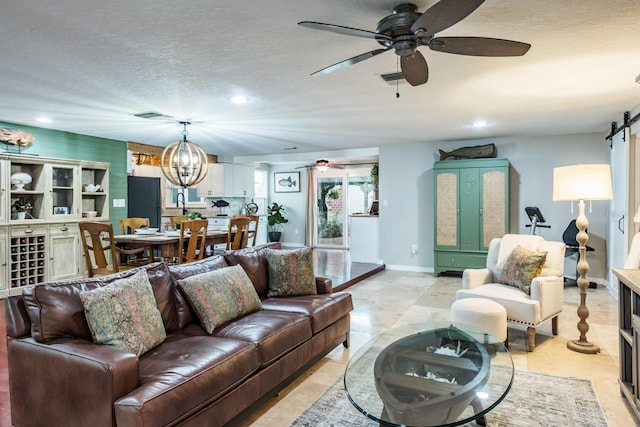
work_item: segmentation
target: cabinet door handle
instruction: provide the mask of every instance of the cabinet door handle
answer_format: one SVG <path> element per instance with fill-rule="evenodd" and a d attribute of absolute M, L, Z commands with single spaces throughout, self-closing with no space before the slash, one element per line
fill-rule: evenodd
<path fill-rule="evenodd" d="M 64 226 L 62 227 L 60 227 L 60 231 L 66 232 L 67 230 L 68 232 L 68 227 Z"/>
<path fill-rule="evenodd" d="M 30 234 L 34 232 L 33 231 L 32 229 L 27 229 L 29 228 L 25 229 L 24 231 L 26 234 Z"/>
<path fill-rule="evenodd" d="M 483 214 L 483 210 L 481 207 L 479 212 L 480 216 L 484 215 Z"/>
<path fill-rule="evenodd" d="M 619 218 L 618 223 L 618 227 L 619 231 L 620 231 L 624 234 L 625 232 L 623 228 L 624 224 L 623 221 L 625 217 L 624 214 L 623 216 Z"/>

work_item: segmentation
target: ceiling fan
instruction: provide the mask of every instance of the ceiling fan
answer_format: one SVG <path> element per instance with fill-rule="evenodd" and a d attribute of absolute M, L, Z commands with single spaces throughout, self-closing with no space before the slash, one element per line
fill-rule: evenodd
<path fill-rule="evenodd" d="M 322 173 L 326 172 L 329 168 L 342 169 L 348 166 L 370 165 L 375 162 L 351 163 L 334 163 L 324 159 L 318 159 L 314 164 L 298 167 L 295 169 L 299 169 L 315 167 L 318 171 Z"/>
<path fill-rule="evenodd" d="M 423 13 L 417 12 L 417 6 L 411 3 L 403 3 L 395 7 L 392 14 L 379 21 L 374 32 L 339 25 L 308 21 L 302 21 L 297 24 L 305 27 L 347 35 L 374 39 L 384 47 L 350 58 L 316 71 L 311 75 L 330 73 L 373 57 L 392 49 L 399 55 L 402 75 L 414 87 L 428 82 L 428 67 L 424 56 L 416 49 L 420 46 L 426 46 L 433 50 L 448 53 L 475 56 L 497 57 L 522 56 L 530 49 L 530 44 L 509 40 L 481 37 L 435 37 L 435 34 L 452 26 L 468 16 L 484 2 L 484 0 L 440 0 Z"/>

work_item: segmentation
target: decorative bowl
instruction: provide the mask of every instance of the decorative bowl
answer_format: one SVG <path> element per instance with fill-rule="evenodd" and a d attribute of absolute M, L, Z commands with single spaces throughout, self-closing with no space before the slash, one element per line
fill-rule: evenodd
<path fill-rule="evenodd" d="M 24 190 L 24 186 L 32 182 L 32 177 L 28 173 L 22 172 L 18 172 L 11 175 L 10 179 L 12 184 L 15 186 L 15 190 L 22 191 Z"/>
<path fill-rule="evenodd" d="M 87 192 L 95 192 L 100 191 L 101 187 L 99 184 L 88 184 L 84 185 L 84 191 Z"/>
<path fill-rule="evenodd" d="M 97 211 L 87 211 L 82 213 L 82 217 L 87 218 L 92 218 L 97 216 Z"/>

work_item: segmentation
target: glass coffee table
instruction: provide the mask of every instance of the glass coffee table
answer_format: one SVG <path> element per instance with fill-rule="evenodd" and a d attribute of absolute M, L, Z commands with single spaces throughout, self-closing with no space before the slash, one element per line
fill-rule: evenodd
<path fill-rule="evenodd" d="M 430 322 L 387 331 L 364 345 L 349 361 L 344 377 L 345 390 L 350 401 L 362 414 L 384 426 L 454 426 L 467 423 L 475 419 L 478 424 L 485 425 L 484 415 L 497 406 L 504 398 L 510 389 L 513 379 L 514 371 L 512 359 L 504 345 L 470 326 L 457 325 L 453 326 L 447 323 Z"/>

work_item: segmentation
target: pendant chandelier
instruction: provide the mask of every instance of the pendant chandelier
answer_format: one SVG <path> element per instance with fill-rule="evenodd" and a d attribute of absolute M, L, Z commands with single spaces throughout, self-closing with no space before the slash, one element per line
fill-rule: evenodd
<path fill-rule="evenodd" d="M 191 123 L 186 121 L 178 122 L 184 126 L 182 139 L 171 143 L 164 149 L 161 158 L 161 169 L 165 178 L 173 184 L 180 187 L 186 188 L 197 184 L 205 178 L 208 168 L 208 164 L 207 155 L 199 145 L 187 140 L 188 133 L 186 126 Z"/>

